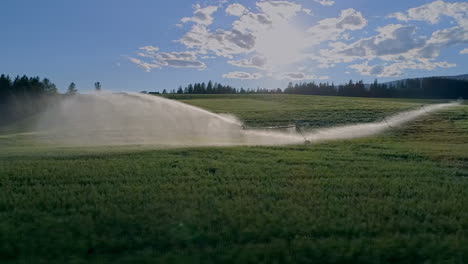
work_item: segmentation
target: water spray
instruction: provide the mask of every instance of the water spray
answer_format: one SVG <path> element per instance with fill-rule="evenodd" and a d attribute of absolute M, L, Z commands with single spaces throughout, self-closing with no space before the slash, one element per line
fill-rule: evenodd
<path fill-rule="evenodd" d="M 383 117 L 383 120 L 387 125 L 390 129 L 394 129 L 393 128 L 389 123 L 386 118 L 387 117 Z"/>
<path fill-rule="evenodd" d="M 322 129 L 306 130 L 296 121 L 294 125 L 262 127 L 248 127 L 233 116 L 216 114 L 203 109 L 176 101 L 157 96 L 132 93 L 101 93 L 71 96 L 65 99 L 44 113 L 39 120 L 36 134 L 39 140 L 54 143 L 77 145 L 120 145 L 127 144 L 173 146 L 222 146 L 245 145 L 272 145 L 307 144 L 325 141 L 348 139 L 371 136 L 402 125 L 426 114 L 460 104 L 460 102 L 422 106 L 418 109 L 383 118 L 380 122 L 366 123 L 333 127 Z"/>

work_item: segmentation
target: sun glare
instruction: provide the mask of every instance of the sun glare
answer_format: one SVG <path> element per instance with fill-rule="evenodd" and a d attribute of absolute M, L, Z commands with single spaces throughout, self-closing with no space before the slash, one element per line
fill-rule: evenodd
<path fill-rule="evenodd" d="M 273 68 L 291 64 L 298 61 L 302 58 L 301 53 L 306 47 L 305 41 L 306 39 L 304 33 L 291 24 L 283 23 L 283 24 L 276 26 L 272 29 L 263 32 L 258 36 L 257 43 L 257 51 L 266 58 L 268 67 Z"/>

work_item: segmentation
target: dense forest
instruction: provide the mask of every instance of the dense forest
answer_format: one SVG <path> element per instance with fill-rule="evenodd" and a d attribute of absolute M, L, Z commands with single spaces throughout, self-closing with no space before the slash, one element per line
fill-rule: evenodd
<path fill-rule="evenodd" d="M 18 76 L 13 79 L 5 75 L 0 75 L 0 125 L 8 123 L 12 121 L 20 119 L 42 110 L 58 96 L 58 88 L 48 79 L 41 79 L 37 77 Z"/>
<path fill-rule="evenodd" d="M 42 79 L 38 77 L 18 76 L 12 79 L 10 76 L 3 74 L 0 77 L 0 126 L 17 120 L 25 118 L 33 114 L 43 111 L 50 105 L 59 102 L 63 97 L 70 96 L 77 94 L 78 90 L 75 83 L 71 82 L 66 91 L 65 94 L 60 94 L 55 84 L 46 78 Z M 101 82 L 96 82 L 94 85 L 96 91 L 101 91 L 102 87 Z"/>
<path fill-rule="evenodd" d="M 381 84 L 376 80 L 371 85 L 366 85 L 361 81 L 354 83 L 350 80 L 347 84 L 335 86 L 334 84 L 324 83 L 317 84 L 313 83 L 289 84 L 284 93 L 293 94 L 326 95 L 364 97 L 399 98 L 430 98 L 449 99 L 468 98 L 468 81 L 444 78 L 440 77 L 430 77 L 428 78 L 410 79 Z"/>
<path fill-rule="evenodd" d="M 264 89 L 246 89 L 242 88 L 238 89 L 228 85 L 223 85 L 218 83 L 214 83 L 210 80 L 207 84 L 203 82 L 201 83 L 190 84 L 184 88 L 180 85 L 178 89 L 175 89 L 168 91 L 165 88 L 162 92 L 163 95 L 168 93 L 173 94 L 221 94 L 254 93 L 283 93 L 282 89 L 278 88 L 274 90 Z M 143 91 L 143 93 L 156 94 L 162 94 L 159 92 L 151 92 Z"/>
<path fill-rule="evenodd" d="M 180 87 L 169 91 L 163 90 L 163 94 L 169 93 L 176 94 L 230 94 L 259 93 L 263 94 L 272 93 L 278 93 L 308 95 L 344 96 L 357 97 L 379 97 L 383 98 L 387 97 L 406 98 L 432 98 L 449 99 L 468 98 L 468 81 L 438 77 L 431 77 L 427 78 L 410 79 L 387 83 L 379 83 L 376 79 L 373 84 L 367 85 L 362 81 L 354 82 L 351 79 L 347 84 L 336 85 L 332 83 L 323 83 L 307 82 L 294 84 L 290 82 L 284 90 L 279 88 L 273 89 L 267 89 L 261 88 L 253 89 L 235 88 L 211 82 L 191 84 L 184 88 Z M 159 92 L 148 92 L 151 94 L 159 94 Z"/>

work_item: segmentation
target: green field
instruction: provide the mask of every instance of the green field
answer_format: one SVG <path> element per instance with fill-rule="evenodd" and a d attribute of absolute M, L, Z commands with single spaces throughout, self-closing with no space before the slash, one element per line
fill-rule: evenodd
<path fill-rule="evenodd" d="M 165 149 L 149 146 L 99 147 L 74 147 L 42 144 L 34 141 L 29 133 L 13 133 L 10 126 L 0 137 L 0 263 L 337 263 L 468 263 L 468 105 L 463 105 L 429 115 L 407 125 L 374 137 L 309 145 L 274 147 L 240 147 Z M 419 107 L 432 101 L 394 99 L 368 99 L 312 96 L 254 95 L 174 96 L 176 99 L 220 113 L 233 113 L 250 126 L 278 125 L 299 122 L 307 127 L 320 127 L 351 123 L 377 121 L 390 114 Z"/>

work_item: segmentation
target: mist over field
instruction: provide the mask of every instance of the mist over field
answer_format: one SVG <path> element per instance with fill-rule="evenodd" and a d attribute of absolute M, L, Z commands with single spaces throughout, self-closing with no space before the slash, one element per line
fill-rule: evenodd
<path fill-rule="evenodd" d="M 297 144 L 330 140 L 350 139 L 374 135 L 382 132 L 390 128 L 402 125 L 428 113 L 450 107 L 459 103 L 431 105 L 407 112 L 400 113 L 378 122 L 349 125 L 308 131 L 300 127 L 294 127 L 288 131 L 273 128 L 265 129 L 246 129 L 245 125 L 234 116 L 225 114 L 216 114 L 200 108 L 158 96 L 133 93 L 98 93 L 76 95 L 65 99 L 41 114 L 36 128 L 38 139 L 43 141 L 76 145 L 109 145 L 142 144 L 170 146 L 221 146 L 244 145 L 278 145 Z"/>

